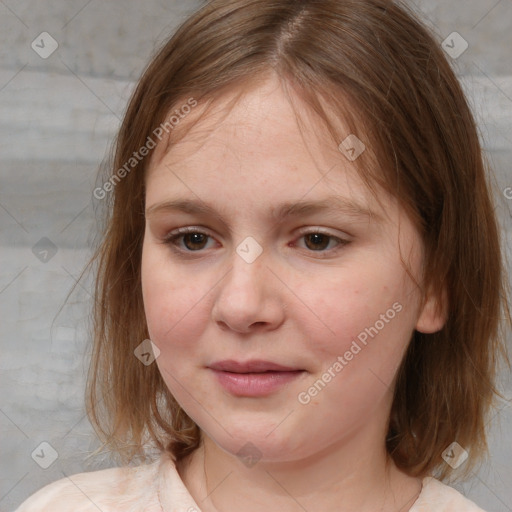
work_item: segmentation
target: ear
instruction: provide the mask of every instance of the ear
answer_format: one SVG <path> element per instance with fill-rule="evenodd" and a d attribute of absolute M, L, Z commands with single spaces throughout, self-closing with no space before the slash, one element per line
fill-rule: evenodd
<path fill-rule="evenodd" d="M 448 300 L 446 287 L 444 285 L 440 297 L 428 291 L 425 295 L 424 301 L 415 327 L 416 330 L 423 333 L 434 333 L 440 331 L 444 326 L 448 318 Z"/>

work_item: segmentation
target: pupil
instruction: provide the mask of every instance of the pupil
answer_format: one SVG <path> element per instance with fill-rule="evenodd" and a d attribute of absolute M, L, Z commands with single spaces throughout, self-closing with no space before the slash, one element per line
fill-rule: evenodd
<path fill-rule="evenodd" d="M 328 237 L 323 234 L 319 233 L 314 233 L 307 236 L 305 240 L 313 240 L 313 244 L 311 248 L 307 242 L 308 248 L 319 249 L 321 249 L 327 247 L 328 243 Z"/>
<path fill-rule="evenodd" d="M 201 245 L 199 246 L 204 245 L 204 241 L 205 235 L 204 235 L 200 233 L 189 233 L 191 234 L 186 234 L 184 238 L 185 244 L 190 249 L 188 241 L 193 246 L 198 244 Z M 192 247 L 196 249 L 199 247 Z"/>

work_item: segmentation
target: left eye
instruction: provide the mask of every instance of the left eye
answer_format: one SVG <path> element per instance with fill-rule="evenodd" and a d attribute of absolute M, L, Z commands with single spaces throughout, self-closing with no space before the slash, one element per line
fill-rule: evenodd
<path fill-rule="evenodd" d="M 329 245 L 333 241 L 335 241 L 337 246 L 346 244 L 347 242 L 341 239 L 329 234 L 320 232 L 313 232 L 311 233 L 304 234 L 300 237 L 305 240 L 305 244 L 308 249 L 315 251 L 324 251 Z"/>

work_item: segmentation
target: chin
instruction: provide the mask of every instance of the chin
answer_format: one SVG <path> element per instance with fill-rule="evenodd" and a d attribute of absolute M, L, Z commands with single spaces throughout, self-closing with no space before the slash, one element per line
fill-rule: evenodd
<path fill-rule="evenodd" d="M 260 460 L 266 462 L 279 462 L 296 460 L 308 456 L 308 451 L 314 453 L 316 447 L 308 447 L 307 436 L 302 435 L 294 439 L 290 432 L 280 426 L 276 427 L 276 423 L 265 422 L 257 425 L 253 422 L 249 425 L 241 425 L 230 428 L 229 434 L 222 430 L 207 435 L 219 448 L 230 455 L 236 456 L 248 467 Z"/>

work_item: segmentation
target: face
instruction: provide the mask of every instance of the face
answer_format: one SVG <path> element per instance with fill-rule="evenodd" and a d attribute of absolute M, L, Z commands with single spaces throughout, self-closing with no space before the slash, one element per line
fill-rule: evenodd
<path fill-rule="evenodd" d="M 147 174 L 146 221 L 141 271 L 144 304 L 150 337 L 161 353 L 155 362 L 174 397 L 208 437 L 226 451 L 235 454 L 250 441 L 266 460 L 294 460 L 312 455 L 367 430 L 384 433 L 391 403 L 393 380 L 414 329 L 429 331 L 438 327 L 426 308 L 420 308 L 420 293 L 401 262 L 401 255 L 419 280 L 422 262 L 421 243 L 418 233 L 394 200 L 383 192 L 378 203 L 365 188 L 352 163 L 334 146 L 313 119 L 299 130 L 294 111 L 277 81 L 271 79 L 249 93 L 227 114 L 212 115 L 200 121 L 167 154 L 153 159 Z"/>

